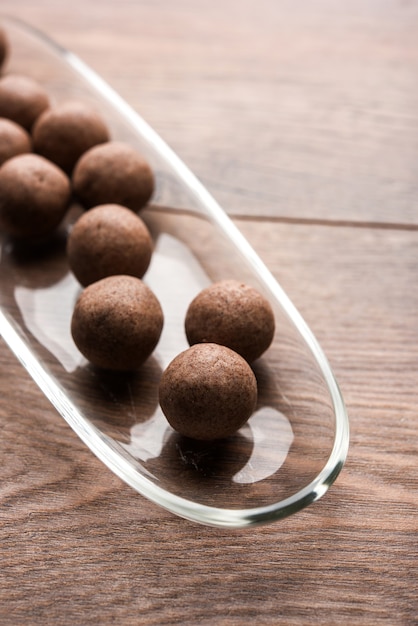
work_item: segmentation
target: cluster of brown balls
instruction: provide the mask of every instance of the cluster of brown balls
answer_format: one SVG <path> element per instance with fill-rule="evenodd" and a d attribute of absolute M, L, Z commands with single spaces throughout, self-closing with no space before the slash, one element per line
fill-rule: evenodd
<path fill-rule="evenodd" d="M 98 112 L 82 101 L 52 103 L 42 86 L 27 76 L 5 74 L 0 76 L 0 230 L 16 239 L 41 241 L 51 236 L 62 222 L 74 196 L 85 210 L 68 232 L 67 253 L 70 268 L 83 288 L 74 308 L 71 325 L 72 338 L 80 351 L 94 366 L 119 371 L 138 369 L 152 353 L 160 338 L 164 321 L 163 311 L 157 297 L 142 280 L 150 264 L 154 245 L 146 225 L 138 214 L 148 203 L 154 191 L 154 174 L 146 160 L 128 144 L 112 141 L 107 125 Z M 190 303 L 185 320 L 185 332 L 190 347 L 175 358 L 163 373 L 160 385 L 160 405 L 171 426 L 185 436 L 206 440 L 230 436 L 248 420 L 255 408 L 257 397 L 257 382 L 249 364 L 263 354 L 272 342 L 275 328 L 274 316 L 270 304 L 255 288 L 233 280 L 227 280 L 207 287 Z M 8 54 L 8 41 L 0 28 L 0 68 Z"/>
<path fill-rule="evenodd" d="M 69 232 L 67 246 L 68 265 L 84 289 L 75 306 L 72 322 L 72 332 L 76 345 L 89 361 L 103 368 L 130 369 L 139 367 L 155 348 L 162 330 L 163 314 L 157 298 L 141 280 L 150 263 L 153 245 L 149 231 L 138 213 L 149 201 L 154 190 L 154 175 L 147 161 L 128 144 L 112 141 L 106 122 L 92 106 L 80 101 L 51 102 L 48 93 L 40 84 L 28 76 L 7 73 L 0 75 L 0 230 L 13 238 L 40 243 L 51 237 L 62 223 L 74 197 L 85 210 Z M 4 62 L 8 54 L 8 43 L 4 33 L 0 30 L 0 59 Z"/>

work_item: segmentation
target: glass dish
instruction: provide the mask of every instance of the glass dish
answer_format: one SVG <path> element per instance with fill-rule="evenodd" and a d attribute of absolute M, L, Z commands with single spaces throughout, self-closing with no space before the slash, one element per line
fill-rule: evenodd
<path fill-rule="evenodd" d="M 165 315 L 165 327 L 157 349 L 140 371 L 127 375 L 99 371 L 88 365 L 74 346 L 70 332 L 70 318 L 80 287 L 68 268 L 65 253 L 65 238 L 68 227 L 82 210 L 74 204 L 58 236 L 41 250 L 17 245 L 9 240 L 2 240 L 0 271 L 0 333 L 56 409 L 97 457 L 132 488 L 155 503 L 184 518 L 209 525 L 236 528 L 271 522 L 296 512 L 321 497 L 337 477 L 346 459 L 349 437 L 348 417 L 338 386 L 324 354 L 309 328 L 267 268 L 210 194 L 154 131 L 99 77 L 76 56 L 51 41 L 45 35 L 14 19 L 2 18 L 1 22 L 10 40 L 12 50 L 4 71 L 30 75 L 45 86 L 53 101 L 78 98 L 96 105 L 109 125 L 112 138 L 130 143 L 150 161 L 156 175 L 156 191 L 149 206 L 141 214 L 151 230 L 156 245 L 152 263 L 144 279 L 160 299 Z M 272 346 L 253 366 L 259 386 L 258 408 L 248 422 L 234 437 L 213 444 L 190 443 L 172 431 L 158 406 L 158 383 L 162 371 L 175 355 L 187 347 L 183 320 L 189 302 L 204 286 L 224 278 L 234 278 L 252 285 L 267 296 L 275 311 L 277 331 Z"/>

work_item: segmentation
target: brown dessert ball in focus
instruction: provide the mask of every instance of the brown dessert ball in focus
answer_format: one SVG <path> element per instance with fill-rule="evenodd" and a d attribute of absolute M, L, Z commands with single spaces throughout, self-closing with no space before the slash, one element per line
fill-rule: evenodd
<path fill-rule="evenodd" d="M 81 284 L 85 286 L 107 276 L 118 274 L 130 275 L 142 278 L 149 266 L 153 249 L 153 243 L 149 232 L 143 220 L 129 209 L 115 204 L 97 206 L 83 214 L 77 221 L 72 229 L 68 239 L 67 251 L 70 268 Z"/>
<path fill-rule="evenodd" d="M 69 174 L 79 158 L 89 149 L 94 146 L 109 141 L 109 131 L 103 119 L 94 109 L 82 102 L 74 101 L 68 101 L 50 108 L 43 112 L 36 121 L 32 130 L 33 143 L 34 151 L 54 162 Z"/>
<path fill-rule="evenodd" d="M 153 173 L 148 163 L 137 151 L 127 144 L 112 141 L 96 146 L 87 151 L 78 161 L 73 172 L 73 189 L 83 205 L 87 208 L 102 204 L 116 203 L 124 206 L 136 212 L 143 208 L 150 198 L 154 189 L 154 178 Z"/>
<path fill-rule="evenodd" d="M 0 27 L 0 69 L 8 57 L 9 51 L 9 42 L 6 34 L 3 28 Z"/>
<path fill-rule="evenodd" d="M 39 116 L 49 105 L 49 99 L 47 93 L 39 83 L 29 77 L 15 74 L 9 74 L 0 78 L 0 116 L 5 117 L 14 121 L 22 126 L 27 130 L 31 130 L 32 125 Z"/>
<path fill-rule="evenodd" d="M 63 171 L 52 163 L 40 156 L 32 154 L 23 154 L 7 160 L 0 168 L 0 229 L 12 236 L 33 239 L 49 236 L 58 226 L 62 220 L 67 210 L 71 193 L 70 181 Z"/>
<path fill-rule="evenodd" d="M 273 339 L 275 328 L 274 314 L 270 304 L 255 288 L 234 280 L 225 280 L 214 284 L 201 291 L 190 304 L 186 313 L 185 326 L 186 335 L 190 345 L 205 342 L 216 343 L 227 346 L 238 353 L 250 363 L 262 355 L 265 350 L 269 347 Z"/>
<path fill-rule="evenodd" d="M 244 425 L 254 411 L 257 399 L 257 384 L 255 376 L 247 362 L 235 352 L 224 346 L 210 343 L 194 345 L 175 357 L 164 372 L 160 381 L 159 394 L 160 405 L 170 425 L 182 435 L 193 439 L 204 440 L 222 439 L 231 435 Z"/>
<path fill-rule="evenodd" d="M 0 118 L 0 166 L 7 160 L 14 156 L 26 153 L 31 152 L 31 138 L 27 131 L 22 127 L 11 120 L 4 118 Z"/>
<path fill-rule="evenodd" d="M 127 371 L 137 369 L 149 357 L 156 346 L 160 337 L 163 325 L 163 313 L 159 302 L 155 295 L 140 279 L 130 276 L 117 275 L 105 278 L 86 287 L 77 300 L 71 321 L 71 331 L 75 344 L 88 361 L 100 368 L 118 371 Z"/>

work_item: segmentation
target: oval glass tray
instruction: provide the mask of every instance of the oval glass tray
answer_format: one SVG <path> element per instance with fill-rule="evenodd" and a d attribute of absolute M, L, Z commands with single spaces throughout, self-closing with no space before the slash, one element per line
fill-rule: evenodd
<path fill-rule="evenodd" d="M 0 330 L 4 339 L 61 415 L 97 457 L 132 488 L 150 500 L 187 519 L 210 525 L 239 528 L 273 521 L 298 511 L 323 495 L 341 471 L 348 449 L 348 419 L 342 398 L 326 357 L 305 322 L 264 264 L 213 198 L 159 136 L 98 76 L 75 55 L 52 42 L 47 36 L 12 18 L 0 19 L 10 39 L 11 51 L 3 72 L 17 72 L 32 76 L 46 87 L 53 102 L 76 98 L 89 102 L 99 109 L 109 125 L 112 138 L 128 142 L 148 159 L 156 175 L 156 191 L 149 206 L 141 214 L 153 234 L 155 249 L 152 263 L 144 279 L 160 300 L 165 314 L 165 327 L 157 349 L 140 371 L 125 376 L 99 371 L 88 364 L 74 346 L 69 329 L 72 312 L 80 287 L 67 266 L 65 251 L 66 230 L 82 210 L 74 204 L 61 231 L 49 245 L 39 250 L 2 241 L 0 271 Z M 277 331 L 271 348 L 253 366 L 259 386 L 258 406 L 248 423 L 232 438 L 211 444 L 198 444 L 182 439 L 169 426 L 158 405 L 158 383 L 162 371 L 175 355 L 187 347 L 183 321 L 189 301 L 205 286 L 223 278 L 235 278 L 257 287 L 270 301 L 275 311 Z"/>

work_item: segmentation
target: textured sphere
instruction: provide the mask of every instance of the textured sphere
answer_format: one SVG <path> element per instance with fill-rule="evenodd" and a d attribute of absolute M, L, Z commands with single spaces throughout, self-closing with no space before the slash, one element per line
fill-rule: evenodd
<path fill-rule="evenodd" d="M 121 142 L 112 141 L 94 147 L 87 151 L 78 161 L 73 172 L 73 189 L 83 205 L 88 208 L 102 204 L 107 204 L 111 203 L 120 204 L 136 212 L 143 208 L 150 198 L 154 189 L 154 177 L 150 166 L 140 154 L 130 146 Z"/>
<path fill-rule="evenodd" d="M 134 277 L 117 275 L 105 278 L 86 287 L 77 300 L 73 313 L 71 324 L 71 331 L 75 344 L 88 361 L 100 368 L 118 371 L 134 370 L 141 366 L 150 355 L 156 346 L 160 337 L 163 325 L 163 313 L 159 302 L 154 294 L 141 280 Z"/>
<path fill-rule="evenodd" d="M 7 160 L 20 154 L 31 152 L 31 139 L 29 133 L 22 127 L 11 120 L 4 118 L 0 118 L 0 166 Z"/>
<path fill-rule="evenodd" d="M 31 130 L 32 125 L 39 116 L 49 105 L 49 98 L 46 92 L 42 86 L 34 80 L 26 76 L 15 74 L 8 74 L 0 78 L 0 116 L 10 119 L 22 126 L 27 130 Z"/>
<path fill-rule="evenodd" d="M 10 235 L 23 238 L 40 238 L 49 236 L 58 226 L 64 217 L 68 207 L 71 193 L 70 182 L 68 178 L 61 169 L 42 157 L 34 154 L 23 154 L 7 160 L 0 168 L 0 229 Z"/>
<path fill-rule="evenodd" d="M 93 208 L 82 215 L 77 221 L 72 229 L 68 239 L 67 252 L 70 267 L 78 280 L 84 286 L 108 276 L 118 274 L 130 275 L 142 278 L 149 266 L 153 249 L 151 236 L 143 220 L 129 209 L 116 204 L 107 204 Z"/>
<path fill-rule="evenodd" d="M 81 102 L 75 101 L 68 101 L 52 107 L 43 112 L 36 121 L 32 130 L 33 143 L 34 151 L 57 164 L 66 172 L 70 173 L 81 155 L 94 146 L 109 141 L 109 132 L 103 119 L 96 110 Z"/>
<path fill-rule="evenodd" d="M 274 314 L 270 304 L 255 288 L 234 280 L 226 280 L 214 284 L 201 291 L 191 303 L 186 313 L 185 326 L 186 335 L 190 345 L 205 342 L 217 343 L 228 347 L 236 351 L 250 363 L 262 355 L 272 342 L 275 330 L 275 323 Z"/>
<path fill-rule="evenodd" d="M 210 343 L 198 344 L 179 354 L 169 365 L 162 375 L 159 391 L 160 405 L 170 425 L 182 435 L 193 439 L 204 440 L 220 439 L 230 436 L 245 424 L 255 409 L 257 398 L 257 383 L 253 372 L 247 362 L 235 352 L 224 346 Z"/>

